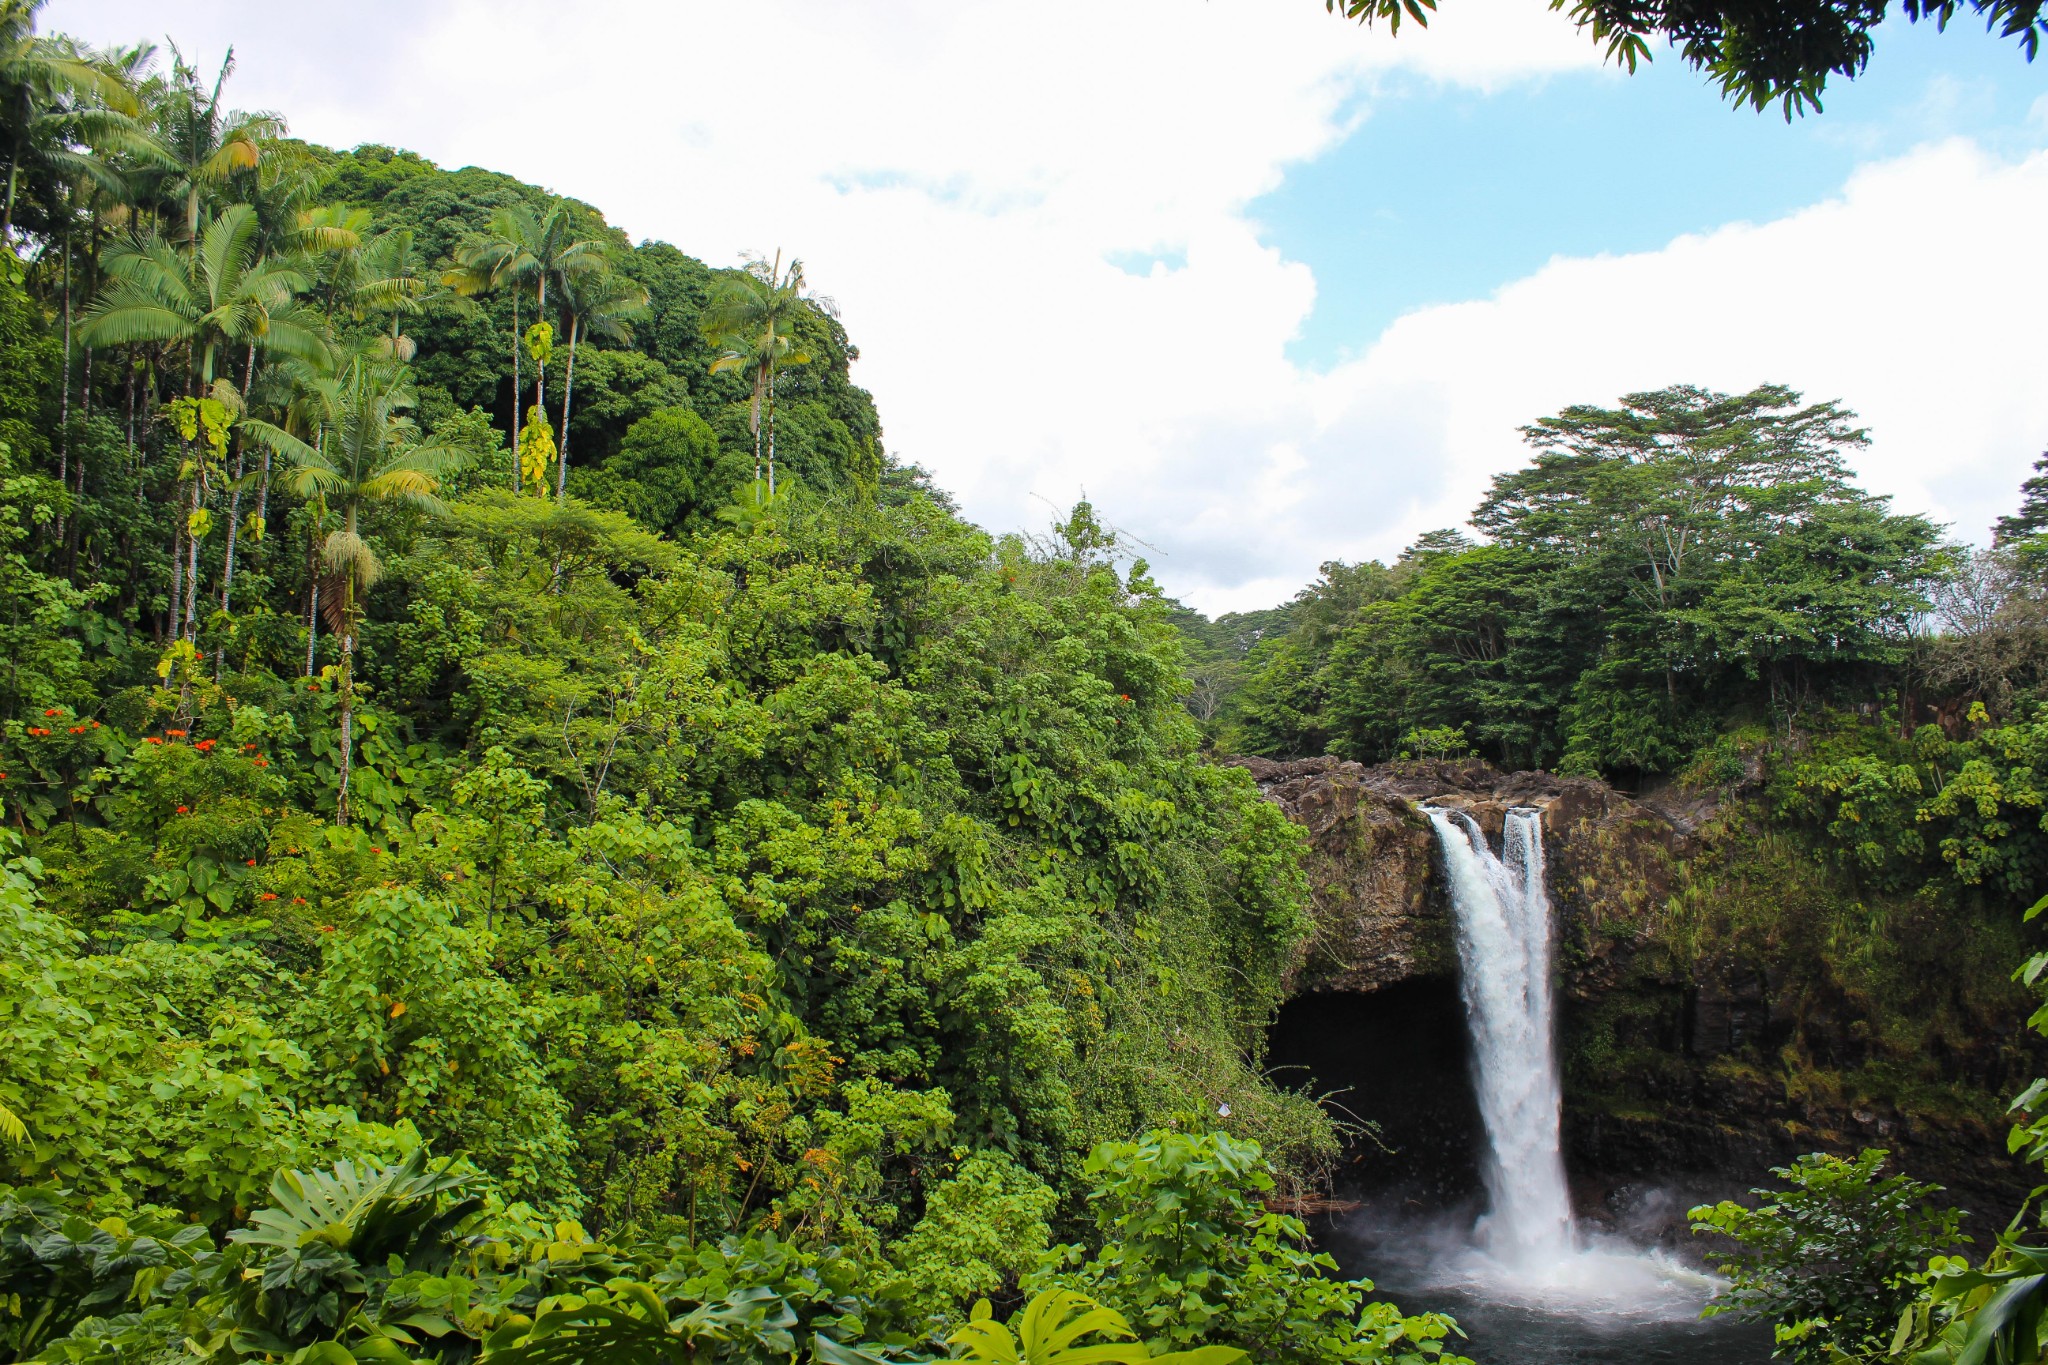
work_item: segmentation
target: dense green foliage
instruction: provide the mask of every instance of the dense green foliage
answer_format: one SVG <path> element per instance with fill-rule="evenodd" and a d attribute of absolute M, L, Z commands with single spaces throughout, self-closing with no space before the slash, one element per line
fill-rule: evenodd
<path fill-rule="evenodd" d="M 1550 9 L 1566 11 L 1577 26 L 1630 71 L 1651 60 L 1650 40 L 1661 38 L 1677 49 L 1684 62 L 1709 76 L 1729 101 L 1759 109 L 1778 102 L 1788 122 L 1795 113 L 1818 112 L 1830 76 L 1854 79 L 1863 73 L 1874 51 L 1872 32 L 1891 12 L 1887 0 L 1752 0 L 1711 8 L 1679 3 L 1622 3 L 1618 0 L 1550 0 Z M 1987 30 L 2015 42 L 2028 62 L 2034 59 L 2048 24 L 2038 0 L 1967 0 L 1968 12 L 1983 18 Z M 1327 9 L 1368 25 L 1383 20 L 1393 34 L 1405 18 L 1422 27 L 1436 7 L 1435 0 L 1325 0 Z M 1942 30 L 1965 12 L 1963 0 L 1905 0 L 1900 10 L 1910 22 L 1930 21 Z"/>
<path fill-rule="evenodd" d="M 1082 505 L 1044 540 L 987 536 L 887 451 L 847 335 L 790 261 L 719 271 L 510 178 L 370 146 L 344 154 L 289 140 L 281 117 L 235 113 L 218 76 L 32 34 L 33 6 L 5 6 L 10 210 L 0 301 L 0 1029 L 0 1339 L 8 1358 L 78 1361 L 875 1360 L 940 1353 L 973 1306 L 1078 1258 L 1118 1258 L 1119 1223 L 1088 1220 L 1111 1144 L 1151 1131 L 1144 1163 L 1195 1151 L 1164 1177 L 1246 1220 L 1266 1193 L 1302 1191 L 1338 1151 L 1332 1121 L 1261 1074 L 1262 1037 L 1305 923 L 1299 835 L 1241 772 L 1202 759 L 1172 607 Z M 1279 1215 L 1215 1247 L 1219 1276 L 1256 1276 L 1261 1291 L 1169 1327 L 1132 1317 L 1188 1365 L 1224 1365 L 1298 1319 L 1348 1361 L 1436 1356 L 1448 1325 L 1369 1303 Z M 1051 1295 L 1018 1322 L 1027 1344 L 1131 1330 L 1108 1308 Z"/>
<path fill-rule="evenodd" d="M 1328 750 L 1367 761 L 1468 748 L 1499 764 L 1625 775 L 1674 771 L 1734 721 L 1780 721 L 1885 695 L 1938 565 L 1936 529 L 1923 518 L 1897 515 L 1850 484 L 1841 460 L 1865 440 L 1844 411 L 1773 387 L 1734 397 L 1681 388 L 1628 397 L 1620 409 L 1576 407 L 1524 429 L 1535 455 L 1529 467 L 1499 476 L 1473 520 L 1489 541 L 1478 546 L 1451 532 L 1423 538 L 1394 565 L 1334 566 L 1294 604 L 1286 633 L 1260 639 L 1240 704 L 1246 747 L 1271 754 Z"/>
<path fill-rule="evenodd" d="M 1940 1190 L 1899 1175 L 1883 1175 L 1886 1152 L 1868 1148 L 1853 1159 L 1815 1153 L 1773 1173 L 1787 1188 L 1752 1192 L 1761 1202 L 1753 1208 L 1730 1200 L 1691 1211 L 1694 1231 L 1723 1234 L 1737 1245 L 1718 1265 L 1732 1286 L 1711 1309 L 1776 1324 L 1781 1358 L 1826 1363 L 1839 1355 L 1871 1352 L 1889 1345 L 1901 1313 L 1914 1298 L 1927 1263 L 1961 1244 L 1957 1211 L 1929 1206 Z"/>

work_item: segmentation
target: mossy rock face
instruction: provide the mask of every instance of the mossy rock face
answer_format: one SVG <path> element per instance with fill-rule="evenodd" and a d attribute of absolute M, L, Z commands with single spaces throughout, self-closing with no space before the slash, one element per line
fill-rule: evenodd
<path fill-rule="evenodd" d="M 1639 1180 L 1698 1179 L 1732 1194 L 1764 1180 L 1769 1167 L 1809 1151 L 1888 1147 L 1898 1168 L 1944 1185 L 1984 1222 L 2025 1193 L 2034 1175 L 2004 1153 L 2004 1100 L 2048 1066 L 2041 1042 L 2022 1028 L 2029 1000 L 2007 977 L 2029 949 L 2014 915 L 1973 911 L 1964 896 L 1873 897 L 1740 792 L 1663 792 L 1638 802 L 1596 781 L 1497 771 L 1477 761 L 1374 766 L 1323 758 L 1285 762 L 1242 760 L 1264 792 L 1309 832 L 1314 931 L 1289 973 L 1291 993 L 1371 993 L 1401 982 L 1457 977 L 1455 926 L 1423 801 L 1462 807 L 1497 841 L 1508 810 L 1542 810 L 1549 886 L 1558 912 L 1557 975 L 1568 1162 L 1586 1191 Z"/>
<path fill-rule="evenodd" d="M 1457 958 L 1450 908 L 1432 890 L 1435 877 L 1434 836 L 1427 821 L 1406 801 L 1387 792 L 1362 765 L 1324 758 L 1282 763 L 1253 759 L 1245 762 L 1264 791 L 1310 834 L 1306 868 L 1311 886 L 1313 929 L 1290 975 L 1291 990 L 1369 992 L 1407 979 L 1455 974 Z"/>
<path fill-rule="evenodd" d="M 1456 974 L 1454 915 L 1442 887 L 1434 832 L 1417 807 L 1424 801 L 1461 807 L 1497 840 L 1509 810 L 1532 807 L 1543 811 L 1550 880 L 1565 928 L 1568 990 L 1578 992 L 1577 977 L 1594 967 L 1588 989 L 1596 989 L 1612 944 L 1648 936 L 1671 883 L 1671 858 L 1679 837 L 1669 822 L 1599 782 L 1530 772 L 1504 774 L 1476 760 L 1365 766 L 1328 757 L 1292 761 L 1240 760 L 1262 787 L 1310 836 L 1308 872 L 1313 893 L 1314 932 L 1296 965 L 1291 982 L 1294 991 L 1369 991 L 1409 979 Z"/>

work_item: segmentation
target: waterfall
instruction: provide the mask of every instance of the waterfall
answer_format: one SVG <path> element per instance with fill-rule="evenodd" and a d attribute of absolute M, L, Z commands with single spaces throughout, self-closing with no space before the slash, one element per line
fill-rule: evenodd
<path fill-rule="evenodd" d="M 1561 1092 L 1553 1037 L 1551 979 L 1552 912 L 1546 890 L 1540 811 L 1518 809 L 1506 815 L 1502 857 L 1495 857 L 1481 828 L 1463 811 L 1424 807 L 1439 840 L 1456 919 L 1463 992 L 1473 1050 L 1476 1091 L 1489 1149 L 1482 1170 L 1492 1209 L 1478 1231 L 1490 1254 L 1504 1264 L 1551 1267 L 1574 1254 L 1574 1233 L 1560 1145 Z"/>

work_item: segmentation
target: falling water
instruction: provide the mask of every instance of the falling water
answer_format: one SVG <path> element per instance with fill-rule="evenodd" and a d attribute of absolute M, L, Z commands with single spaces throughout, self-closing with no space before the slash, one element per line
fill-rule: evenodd
<path fill-rule="evenodd" d="M 1461 810 L 1423 807 L 1438 836 L 1455 916 L 1478 1102 L 1489 1148 L 1482 1169 L 1491 1207 L 1467 1246 L 1435 1267 L 1439 1278 L 1483 1294 L 1488 1301 L 1581 1314 L 1692 1317 L 1717 1282 L 1664 1256 L 1601 1238 L 1582 1238 L 1574 1226 L 1561 1151 L 1561 1089 L 1554 1043 L 1551 977 L 1553 917 L 1546 886 L 1540 811 L 1515 809 L 1506 815 L 1501 856 L 1494 855 L 1480 826 Z"/>
<path fill-rule="evenodd" d="M 1540 812 L 1514 809 L 1506 816 L 1502 858 L 1494 856 L 1480 827 L 1465 812 L 1432 808 L 1426 811 L 1438 834 L 1456 916 L 1465 1000 L 1473 1046 L 1476 1088 L 1489 1148 L 1483 1171 L 1492 1210 L 1479 1232 L 1489 1254 L 1505 1264 L 1554 1264 L 1573 1252 L 1573 1226 L 1560 1146 L 1561 1094 L 1552 1033 L 1551 957 L 1552 915 L 1546 890 Z"/>

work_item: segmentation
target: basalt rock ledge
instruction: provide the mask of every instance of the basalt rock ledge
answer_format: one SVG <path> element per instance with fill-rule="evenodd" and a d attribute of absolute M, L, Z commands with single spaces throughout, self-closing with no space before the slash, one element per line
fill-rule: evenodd
<path fill-rule="evenodd" d="M 1328 757 L 1278 761 L 1253 757 L 1239 760 L 1266 794 L 1308 833 L 1313 931 L 1292 971 L 1291 993 L 1371 992 L 1409 979 L 1455 977 L 1457 962 L 1451 907 L 1440 889 L 1434 835 L 1418 804 L 1458 805 L 1497 839 L 1508 810 L 1534 807 L 1542 812 L 1550 886 L 1569 940 L 1590 950 L 1569 955 L 1564 984 L 1568 994 L 1598 988 L 1608 971 L 1608 946 L 1646 932 L 1666 895 L 1686 838 L 1668 817 L 1597 781 L 1537 772 L 1503 773 L 1477 760 L 1416 762 L 1371 766 Z"/>

